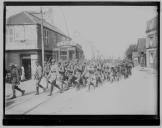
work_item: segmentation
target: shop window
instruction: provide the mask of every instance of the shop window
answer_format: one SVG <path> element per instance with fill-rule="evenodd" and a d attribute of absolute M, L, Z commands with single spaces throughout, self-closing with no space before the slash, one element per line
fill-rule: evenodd
<path fill-rule="evenodd" d="M 149 46 L 152 47 L 153 47 L 153 37 L 150 37 L 150 39 Z"/>
<path fill-rule="evenodd" d="M 154 58 L 154 54 L 152 53 L 150 53 L 150 63 L 153 63 Z"/>

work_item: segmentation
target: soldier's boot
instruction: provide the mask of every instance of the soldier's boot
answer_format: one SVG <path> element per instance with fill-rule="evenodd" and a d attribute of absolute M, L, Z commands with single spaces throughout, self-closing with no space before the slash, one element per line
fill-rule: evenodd
<path fill-rule="evenodd" d="M 53 84 L 51 85 L 50 94 L 47 96 L 51 96 L 52 94 L 54 85 Z"/>
<path fill-rule="evenodd" d="M 46 80 L 47 85 L 46 89 L 48 89 L 48 80 Z"/>
<path fill-rule="evenodd" d="M 60 92 L 61 94 L 62 92 L 62 88 L 61 90 L 60 86 L 55 83 L 54 86 L 58 88 Z"/>
<path fill-rule="evenodd" d="M 36 87 L 36 94 L 34 95 L 39 95 L 39 87 Z"/>
<path fill-rule="evenodd" d="M 15 88 L 16 89 L 22 93 L 22 97 L 25 93 L 25 90 L 20 89 L 17 85 Z"/>
<path fill-rule="evenodd" d="M 15 86 L 12 85 L 13 96 L 10 98 L 12 99 L 16 98 L 16 93 Z"/>
<path fill-rule="evenodd" d="M 46 89 L 47 88 L 45 88 L 41 85 L 38 86 L 42 88 L 45 93 Z"/>
<path fill-rule="evenodd" d="M 63 82 L 61 84 L 61 91 L 63 92 L 64 91 Z"/>
<path fill-rule="evenodd" d="M 10 98 L 12 99 L 16 98 L 16 95 L 14 95 Z"/>

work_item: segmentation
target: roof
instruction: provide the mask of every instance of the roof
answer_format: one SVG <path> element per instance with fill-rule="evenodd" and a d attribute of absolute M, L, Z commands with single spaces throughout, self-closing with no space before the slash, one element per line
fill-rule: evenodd
<path fill-rule="evenodd" d="M 152 20 L 147 21 L 147 25 L 146 32 L 147 33 L 154 30 L 157 30 L 158 26 L 158 20 L 157 16 L 151 19 Z"/>
<path fill-rule="evenodd" d="M 139 38 L 138 40 L 137 47 L 137 51 L 140 52 L 146 52 L 146 38 Z"/>
<path fill-rule="evenodd" d="M 33 12 L 30 12 L 25 11 L 21 12 L 15 15 L 11 16 L 7 19 L 7 25 L 20 25 L 31 24 L 29 25 L 33 24 L 37 24 L 41 25 L 42 20 L 41 19 L 41 15 L 37 13 Z M 49 23 L 45 20 L 43 20 L 43 26 L 52 30 L 66 37 L 71 39 L 71 38 L 64 34 L 60 29 L 53 25 Z"/>
<path fill-rule="evenodd" d="M 78 45 L 80 44 L 73 42 L 75 41 L 70 40 L 72 41 L 64 40 L 66 41 L 62 41 L 57 43 L 57 47 L 65 47 L 63 46 L 68 47 L 76 47 L 80 49 L 81 51 L 82 49 L 81 45 Z"/>

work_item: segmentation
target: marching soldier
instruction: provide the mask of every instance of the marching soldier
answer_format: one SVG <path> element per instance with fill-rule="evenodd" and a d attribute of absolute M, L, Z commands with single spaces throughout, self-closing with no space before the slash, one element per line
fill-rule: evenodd
<path fill-rule="evenodd" d="M 11 82 L 12 86 L 13 96 L 10 98 L 12 99 L 16 98 L 16 90 L 20 91 L 22 93 L 22 97 L 25 93 L 25 90 L 20 89 L 18 86 L 20 83 L 20 76 L 18 72 L 18 70 L 15 65 L 12 65 L 11 68 Z"/>
<path fill-rule="evenodd" d="M 41 87 L 44 91 L 45 93 L 46 89 L 41 85 L 40 86 L 40 82 L 41 80 L 43 75 L 42 70 L 42 68 L 38 62 L 36 62 L 36 70 L 34 76 L 35 81 L 36 79 L 36 94 L 34 95 L 39 95 L 39 87 Z"/>
<path fill-rule="evenodd" d="M 47 96 L 51 96 L 53 91 L 53 87 L 55 86 L 56 87 L 60 90 L 60 93 L 62 93 L 62 89 L 56 84 L 57 75 L 58 77 L 59 73 L 58 68 L 59 70 L 57 63 L 56 65 L 55 59 L 52 59 L 51 62 L 52 62 L 50 71 L 48 77 L 49 81 L 51 84 L 50 94 Z"/>
<path fill-rule="evenodd" d="M 60 63 L 59 68 L 60 79 L 59 79 L 61 83 L 61 89 L 64 90 L 64 86 L 62 85 L 67 85 L 67 83 L 65 81 L 65 68 L 63 63 Z M 68 89 L 67 87 L 66 89 Z"/>
<path fill-rule="evenodd" d="M 46 62 L 44 62 L 44 77 L 46 78 L 46 82 L 47 86 L 46 88 L 48 88 L 48 75 L 50 71 L 50 63 Z"/>

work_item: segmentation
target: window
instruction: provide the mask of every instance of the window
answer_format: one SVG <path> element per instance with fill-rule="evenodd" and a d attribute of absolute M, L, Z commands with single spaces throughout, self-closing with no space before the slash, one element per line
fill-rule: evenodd
<path fill-rule="evenodd" d="M 67 51 L 60 51 L 60 55 L 67 55 Z"/>
<path fill-rule="evenodd" d="M 153 43 L 154 39 L 153 37 L 150 37 L 149 46 L 152 47 L 153 47 Z"/>
<path fill-rule="evenodd" d="M 44 32 L 44 41 L 45 45 L 48 45 L 48 33 L 49 35 L 48 30 L 45 29 Z"/>
<path fill-rule="evenodd" d="M 8 27 L 8 32 L 9 36 L 8 34 L 9 42 L 13 42 L 14 40 L 14 31 L 13 27 Z"/>
<path fill-rule="evenodd" d="M 153 62 L 154 54 L 151 52 L 150 55 L 150 60 L 149 58 L 151 65 Z"/>
<path fill-rule="evenodd" d="M 20 41 L 24 41 L 25 39 L 25 30 L 24 26 L 20 25 L 16 26 L 14 26 L 15 32 L 14 34 L 15 40 Z"/>

